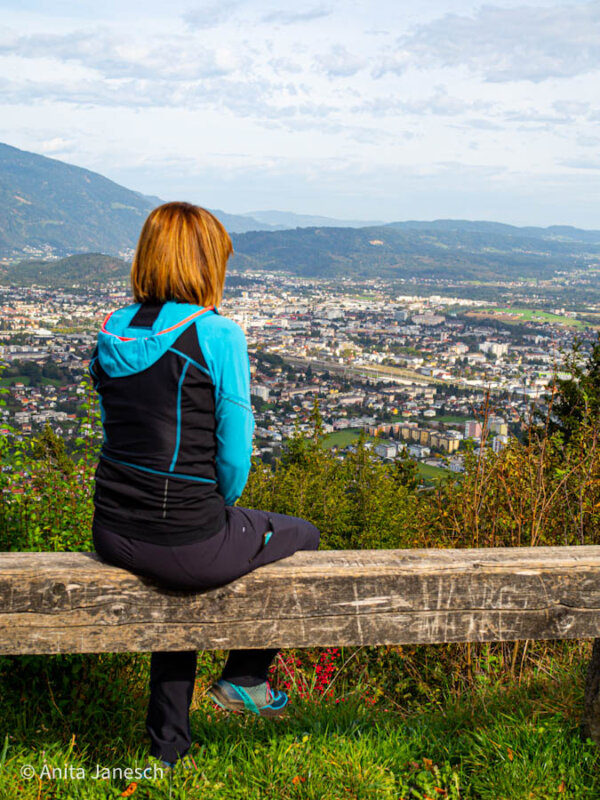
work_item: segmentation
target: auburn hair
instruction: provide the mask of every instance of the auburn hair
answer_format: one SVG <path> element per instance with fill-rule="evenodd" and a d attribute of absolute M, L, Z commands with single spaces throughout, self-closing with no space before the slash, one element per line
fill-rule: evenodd
<path fill-rule="evenodd" d="M 131 272 L 131 282 L 135 301 L 140 303 L 148 301 L 161 302 L 172 300 L 205 306 L 221 304 L 227 261 L 233 250 L 231 239 L 221 222 L 207 210 L 186 202 L 170 202 L 157 207 L 150 213 L 143 226 L 134 255 Z"/>

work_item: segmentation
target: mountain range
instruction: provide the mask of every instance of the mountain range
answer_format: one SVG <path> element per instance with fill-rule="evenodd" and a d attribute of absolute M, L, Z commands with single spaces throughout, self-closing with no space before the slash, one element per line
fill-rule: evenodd
<path fill-rule="evenodd" d="M 600 263 L 600 231 L 587 231 L 568 226 L 518 227 L 495 222 L 452 220 L 394 222 L 389 224 L 341 221 L 332 218 L 275 211 L 259 211 L 240 216 L 212 209 L 232 235 L 235 252 L 232 265 L 241 269 L 285 270 L 305 277 L 333 277 L 341 275 L 398 278 L 446 278 L 487 281 L 523 278 L 545 278 Z M 97 173 L 0 143 L 0 258 L 6 263 L 0 272 L 2 282 L 67 284 L 77 278 L 86 283 L 126 272 L 126 265 L 114 257 L 129 258 L 143 222 L 150 210 L 162 201 L 122 187 Z M 104 253 L 83 259 L 67 256 Z M 29 259 L 14 266 L 19 257 Z"/>

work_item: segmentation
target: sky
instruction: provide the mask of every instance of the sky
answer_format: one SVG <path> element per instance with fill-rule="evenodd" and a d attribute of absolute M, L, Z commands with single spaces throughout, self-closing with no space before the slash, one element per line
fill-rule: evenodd
<path fill-rule="evenodd" d="M 185 200 L 234 214 L 269 209 L 363 220 L 393 220 L 449 218 L 494 220 L 519 225 L 567 224 L 600 229 L 600 2 L 491 0 L 483 4 L 466 0 L 311 0 L 297 4 L 275 0 L 107 0 L 0 0 L 0 141 L 97 171 L 132 189 L 167 200 Z"/>

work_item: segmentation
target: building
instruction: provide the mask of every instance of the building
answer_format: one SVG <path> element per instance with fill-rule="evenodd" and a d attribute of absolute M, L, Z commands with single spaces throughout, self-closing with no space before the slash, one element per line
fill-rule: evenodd
<path fill-rule="evenodd" d="M 507 354 L 509 347 L 507 343 L 502 343 L 486 341 L 479 345 L 479 350 L 487 354 L 494 355 L 497 359 Z"/>
<path fill-rule="evenodd" d="M 424 446 L 416 444 L 410 444 L 407 449 L 408 454 L 413 458 L 420 459 L 430 456 L 430 449 Z"/>
<path fill-rule="evenodd" d="M 424 313 L 412 317 L 412 321 L 415 325 L 432 326 L 437 326 L 445 321 L 445 317 L 429 313 Z"/>
<path fill-rule="evenodd" d="M 393 442 L 385 442 L 383 443 L 379 443 L 374 446 L 374 452 L 379 456 L 383 458 L 391 459 L 396 457 L 398 450 L 397 445 Z"/>
<path fill-rule="evenodd" d="M 500 434 L 498 435 L 507 436 L 508 434 L 508 425 L 506 421 L 501 417 L 490 417 L 488 420 L 487 426 L 491 433 Z"/>
<path fill-rule="evenodd" d="M 265 386 L 255 384 L 251 386 L 251 395 L 257 397 L 262 400 L 266 402 L 269 400 L 270 393 L 269 389 Z"/>
<path fill-rule="evenodd" d="M 498 435 L 493 438 L 492 443 L 492 448 L 495 453 L 499 453 L 508 443 L 508 436 L 504 435 Z"/>
<path fill-rule="evenodd" d="M 465 423 L 464 430 L 464 438 L 473 438 L 477 439 L 481 438 L 482 432 L 482 425 L 477 421 L 473 420 L 469 420 Z"/>

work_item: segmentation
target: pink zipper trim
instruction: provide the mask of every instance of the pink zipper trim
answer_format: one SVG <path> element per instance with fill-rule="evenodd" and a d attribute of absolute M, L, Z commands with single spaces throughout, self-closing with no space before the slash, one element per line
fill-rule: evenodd
<path fill-rule="evenodd" d="M 151 335 L 160 335 L 172 331 L 208 311 L 215 309 L 214 305 L 212 305 L 192 314 L 178 323 L 168 328 Z M 101 327 L 101 331 L 106 334 L 114 337 L 122 341 L 133 341 L 138 337 L 125 337 L 119 336 L 107 330 L 106 326 L 109 320 L 116 311 L 111 311 L 106 317 Z"/>

